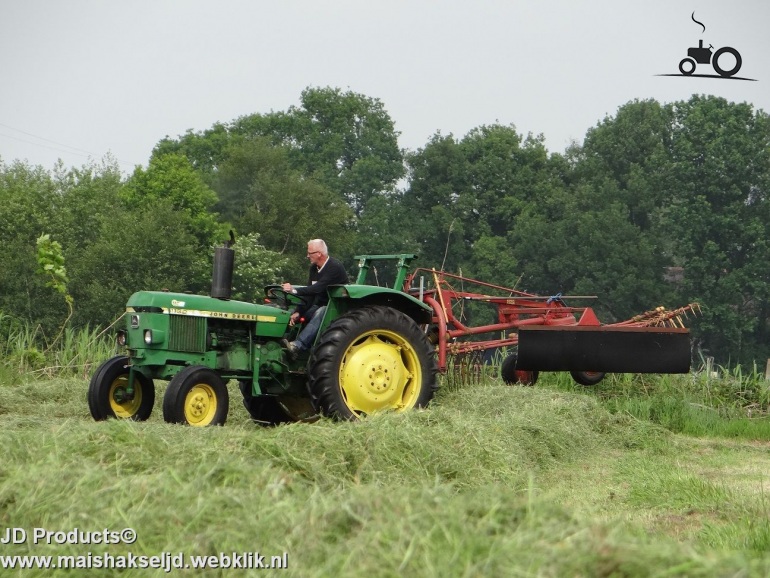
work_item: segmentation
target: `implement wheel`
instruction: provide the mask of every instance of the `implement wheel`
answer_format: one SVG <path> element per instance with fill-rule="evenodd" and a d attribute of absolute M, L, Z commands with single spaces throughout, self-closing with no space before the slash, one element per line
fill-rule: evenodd
<path fill-rule="evenodd" d="M 592 386 L 598 384 L 605 376 L 605 372 L 583 371 L 571 371 L 570 373 L 575 382 L 581 385 L 588 386 Z"/>
<path fill-rule="evenodd" d="M 90 380 L 87 398 L 91 415 L 95 420 L 100 421 L 112 417 L 142 421 L 147 420 L 151 414 L 155 398 L 155 391 L 153 381 L 139 372 L 134 372 L 134 387 L 129 389 L 129 374 L 128 357 L 120 355 L 112 358 L 101 364 Z"/>
<path fill-rule="evenodd" d="M 309 361 L 309 387 L 314 403 L 325 415 L 344 420 L 351 420 L 381 411 L 390 410 L 399 412 L 427 405 L 433 397 L 436 389 L 437 366 L 433 349 L 425 335 L 413 320 L 398 310 L 383 306 L 371 306 L 354 310 L 334 321 L 321 337 Z"/>
<path fill-rule="evenodd" d="M 525 385 L 535 385 L 539 376 L 539 371 L 516 370 L 517 360 L 517 354 L 510 354 L 502 363 L 500 369 L 500 374 L 505 384 L 512 385 L 518 384 Z"/>
<path fill-rule="evenodd" d="M 212 370 L 203 366 L 190 366 L 177 373 L 170 381 L 166 390 L 163 403 L 163 414 L 165 422 L 185 424 L 195 426 L 223 425 L 227 417 L 229 406 L 229 397 L 227 387 L 221 378 Z"/>

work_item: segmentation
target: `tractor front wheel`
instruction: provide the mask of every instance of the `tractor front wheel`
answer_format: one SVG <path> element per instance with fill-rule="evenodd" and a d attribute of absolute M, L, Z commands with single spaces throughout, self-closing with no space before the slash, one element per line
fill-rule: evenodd
<path fill-rule="evenodd" d="M 112 417 L 137 421 L 147 420 L 151 414 L 154 405 L 155 393 L 153 381 L 139 372 L 133 372 L 134 382 L 131 388 L 129 384 L 130 371 L 127 356 L 120 355 L 112 358 L 101 364 L 90 380 L 87 398 L 91 415 L 95 420 L 100 421 Z"/>
<path fill-rule="evenodd" d="M 509 385 L 521 384 L 522 385 L 535 385 L 539 377 L 539 371 L 521 370 L 517 369 L 517 354 L 511 354 L 503 360 L 500 369 L 500 374 L 503 382 Z"/>
<path fill-rule="evenodd" d="M 696 68 L 696 63 L 694 59 L 688 57 L 683 59 L 679 64 L 679 68 L 680 72 L 684 75 L 689 76 L 693 74 Z"/>
<path fill-rule="evenodd" d="M 195 426 L 223 425 L 227 417 L 229 406 L 229 397 L 226 385 L 222 379 L 212 370 L 203 366 L 190 366 L 182 370 L 171 379 L 166 390 L 163 403 L 163 414 L 165 422 L 185 424 Z"/>
<path fill-rule="evenodd" d="M 434 396 L 436 388 L 437 365 L 433 349 L 426 336 L 412 319 L 396 309 L 384 306 L 371 306 L 353 310 L 334 321 L 324 333 L 314 349 L 309 362 L 309 389 L 315 405 L 326 415 L 337 419 L 352 420 L 381 411 L 403 411 L 426 406 Z"/>

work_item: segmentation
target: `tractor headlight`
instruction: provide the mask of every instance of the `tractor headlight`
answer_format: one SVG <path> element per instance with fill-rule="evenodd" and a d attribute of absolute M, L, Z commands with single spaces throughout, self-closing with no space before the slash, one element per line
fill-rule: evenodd
<path fill-rule="evenodd" d="M 154 344 L 163 343 L 165 336 L 165 331 L 160 330 L 156 329 L 152 330 L 150 329 L 146 329 L 143 335 L 145 344 L 148 345 Z"/>
<path fill-rule="evenodd" d="M 126 334 L 125 330 L 119 330 L 117 333 L 116 339 L 117 345 L 121 347 L 125 347 L 126 343 Z"/>

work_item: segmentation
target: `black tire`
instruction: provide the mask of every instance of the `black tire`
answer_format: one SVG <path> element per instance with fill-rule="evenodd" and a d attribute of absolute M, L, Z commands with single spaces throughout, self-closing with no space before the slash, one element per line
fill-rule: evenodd
<path fill-rule="evenodd" d="M 239 387 L 243 397 L 243 402 L 244 406 L 254 422 L 260 425 L 267 426 L 271 426 L 295 421 L 291 417 L 286 414 L 278 400 L 275 396 L 253 396 L 251 389 L 251 382 L 243 381 L 239 381 Z"/>
<path fill-rule="evenodd" d="M 166 422 L 185 424 L 195 426 L 223 425 L 226 420 L 229 408 L 229 395 L 225 382 L 212 370 L 203 366 L 191 366 L 183 369 L 173 377 L 169 383 L 164 396 L 163 405 L 163 417 Z"/>
<path fill-rule="evenodd" d="M 119 355 L 107 360 L 99 366 L 90 381 L 87 398 L 91 415 L 95 420 L 100 421 L 112 417 L 137 421 L 143 421 L 149 418 L 153 409 L 155 398 L 155 388 L 152 380 L 138 372 L 134 371 L 134 387 L 133 394 L 127 392 L 129 380 L 128 356 Z"/>
<path fill-rule="evenodd" d="M 740 69 L 742 65 L 742 59 L 738 51 L 731 47 L 722 47 L 715 52 L 711 61 L 713 67 L 718 74 L 723 77 L 730 77 L 736 74 Z M 729 70 L 722 69 L 718 64 L 719 57 L 726 53 L 728 53 L 733 55 L 736 61 L 734 67 Z"/>
<path fill-rule="evenodd" d="M 691 58 L 687 57 L 680 61 L 679 65 L 679 69 L 682 74 L 688 76 L 693 74 L 697 66 L 695 60 Z M 685 64 L 691 65 L 691 68 L 685 69 Z"/>
<path fill-rule="evenodd" d="M 597 384 L 603 380 L 605 376 L 605 372 L 581 371 L 571 371 L 570 373 L 575 382 L 581 385 L 588 386 L 592 386 Z"/>
<path fill-rule="evenodd" d="M 521 384 L 530 386 L 535 385 L 539 377 L 539 372 L 535 370 L 534 371 L 524 370 L 517 370 L 517 354 L 511 354 L 503 360 L 500 369 L 500 374 L 503 382 L 509 385 Z"/>
<path fill-rule="evenodd" d="M 412 319 L 396 309 L 383 306 L 370 306 L 354 310 L 335 320 L 322 335 L 309 360 L 309 388 L 315 407 L 325 415 L 342 420 L 353 420 L 372 413 L 388 410 L 401 411 L 424 407 L 433 399 L 437 386 L 437 366 L 434 351 L 425 334 Z"/>

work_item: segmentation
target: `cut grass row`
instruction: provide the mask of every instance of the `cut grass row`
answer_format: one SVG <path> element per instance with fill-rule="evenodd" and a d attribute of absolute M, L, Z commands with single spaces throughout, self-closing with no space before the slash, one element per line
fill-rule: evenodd
<path fill-rule="evenodd" d="M 764 493 L 770 466 L 766 443 L 683 436 L 624 411 L 605 408 L 610 389 L 565 391 L 557 376 L 544 376 L 537 388 L 507 387 L 494 382 L 443 388 L 429 410 L 397 415 L 382 415 L 356 423 L 317 422 L 265 429 L 252 424 L 232 388 L 230 417 L 225 427 L 200 429 L 165 424 L 156 410 L 149 422 L 93 422 L 87 412 L 85 378 L 25 379 L 15 383 L 0 382 L 0 441 L 5 451 L 0 473 L 0 519 L 4 527 L 95 530 L 134 527 L 139 537 L 137 544 L 110 546 L 109 552 L 210 554 L 255 551 L 272 556 L 288 551 L 289 570 L 266 575 L 305 576 L 764 576 L 770 571 L 768 509 Z M 3 545 L 3 554 L 78 554 L 104 551 L 104 546 Z M 128 570 L 122 576 L 161 576 L 163 571 Z M 29 570 L 22 576 L 48 576 L 50 572 Z M 222 570 L 211 570 L 203 576 L 222 576 Z"/>

